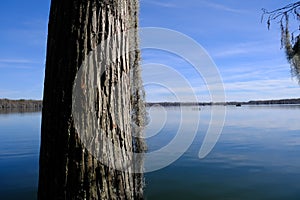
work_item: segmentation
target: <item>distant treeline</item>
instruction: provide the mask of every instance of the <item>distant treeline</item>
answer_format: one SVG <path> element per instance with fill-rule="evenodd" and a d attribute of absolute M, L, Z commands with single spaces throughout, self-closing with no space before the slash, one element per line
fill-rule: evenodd
<path fill-rule="evenodd" d="M 300 98 L 295 98 L 297 99 L 289 99 L 271 100 L 254 100 L 246 102 L 240 102 L 236 101 L 232 102 L 153 102 L 147 103 L 147 107 L 148 106 L 158 105 L 167 107 L 168 106 L 204 106 L 221 105 L 225 105 L 223 106 L 229 105 L 233 105 L 237 106 L 244 105 L 263 105 L 282 104 L 300 104 Z"/>
<path fill-rule="evenodd" d="M 0 110 L 11 109 L 41 109 L 42 107 L 42 101 L 40 100 L 28 100 L 22 99 L 18 100 L 0 99 Z"/>
<path fill-rule="evenodd" d="M 246 102 L 240 102 L 236 101 L 232 102 L 150 102 L 146 103 L 148 107 L 149 106 L 157 105 L 164 106 L 201 106 L 222 105 L 259 105 L 280 104 L 300 104 L 300 98 L 295 98 L 297 99 L 291 99 L 269 100 L 254 100 Z M 40 100 L 28 100 L 22 99 L 18 100 L 0 99 L 0 110 L 9 109 L 41 109 L 42 107 L 42 101 Z"/>

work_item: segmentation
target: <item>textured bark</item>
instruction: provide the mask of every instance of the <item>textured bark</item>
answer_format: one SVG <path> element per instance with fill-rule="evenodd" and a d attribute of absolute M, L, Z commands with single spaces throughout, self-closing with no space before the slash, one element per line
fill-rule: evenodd
<path fill-rule="evenodd" d="M 50 13 L 44 93 L 42 120 L 42 128 L 40 158 L 39 187 L 38 199 L 142 199 L 144 182 L 142 171 L 143 160 L 142 155 L 146 148 L 143 139 L 139 138 L 143 132 L 144 118 L 144 95 L 141 80 L 139 61 L 138 40 L 136 28 L 138 23 L 137 19 L 138 4 L 137 0 L 52 0 Z M 133 152 L 139 152 L 138 156 L 134 156 Z M 141 172 L 134 175 L 134 171 Z M 132 29 L 133 31 L 125 32 Z"/>

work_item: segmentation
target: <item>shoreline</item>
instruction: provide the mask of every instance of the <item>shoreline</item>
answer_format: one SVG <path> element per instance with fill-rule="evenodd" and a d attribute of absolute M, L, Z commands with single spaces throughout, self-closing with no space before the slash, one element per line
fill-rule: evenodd
<path fill-rule="evenodd" d="M 231 105 L 235 106 L 250 105 L 291 105 L 300 104 L 300 98 L 292 98 L 294 99 L 290 99 L 268 100 L 252 100 L 245 102 L 241 101 L 219 102 L 145 102 L 146 106 L 152 106 L 159 105 L 164 107 L 173 106 L 210 106 L 217 105 L 224 106 Z M 31 110 L 41 110 L 42 108 L 43 101 L 41 100 L 27 100 L 23 99 L 17 100 L 4 99 L 0 99 L 0 110 L 18 110 L 22 111 Z"/>
<path fill-rule="evenodd" d="M 36 109 L 42 109 L 42 101 L 40 100 L 28 100 L 22 99 L 18 100 L 0 99 L 0 110 L 19 110 Z"/>
<path fill-rule="evenodd" d="M 159 105 L 164 107 L 173 106 L 212 106 L 216 105 L 225 106 L 233 106 L 252 105 L 293 105 L 300 104 L 300 98 L 295 98 L 291 99 L 287 99 L 271 100 L 251 100 L 246 102 L 240 101 L 220 102 L 148 102 L 147 101 L 146 106 L 150 106 Z"/>

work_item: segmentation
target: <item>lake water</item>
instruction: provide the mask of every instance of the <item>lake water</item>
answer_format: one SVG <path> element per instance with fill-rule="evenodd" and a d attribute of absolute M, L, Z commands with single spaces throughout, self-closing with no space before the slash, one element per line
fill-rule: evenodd
<path fill-rule="evenodd" d="M 36 199 L 36 195 L 38 179 L 38 164 L 40 133 L 41 113 L 12 113 L 10 114 L 0 114 L 0 200 Z"/>
<path fill-rule="evenodd" d="M 174 141 L 179 129 L 185 134 L 196 133 L 195 138 L 191 141 L 191 145 L 179 159 L 157 171 L 146 173 L 146 198 L 151 200 L 168 199 L 225 199 L 236 200 L 253 199 L 257 200 L 278 199 L 300 200 L 300 105 L 274 105 L 272 106 L 245 106 L 239 107 L 227 106 L 226 119 L 222 133 L 217 143 L 211 152 L 201 160 L 198 155 L 210 122 L 210 113 L 211 107 L 201 107 L 200 112 L 198 107 L 152 107 L 149 111 L 149 124 L 146 131 L 149 150 L 148 154 L 162 149 Z M 0 199 L 36 199 L 35 194 L 37 189 L 39 140 L 41 113 L 14 113 L 12 114 L 0 114 Z M 174 148 L 157 158 L 155 162 L 164 161 L 180 151 L 181 147 L 179 143 Z M 200 116 L 199 127 L 195 130 L 193 124 L 198 122 Z M 150 165 L 146 155 L 146 165 Z M 181 110 L 185 111 L 184 120 Z"/>

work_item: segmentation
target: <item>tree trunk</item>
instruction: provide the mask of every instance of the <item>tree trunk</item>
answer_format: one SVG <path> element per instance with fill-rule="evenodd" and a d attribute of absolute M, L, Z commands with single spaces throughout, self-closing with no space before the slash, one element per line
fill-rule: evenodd
<path fill-rule="evenodd" d="M 42 120 L 38 200 L 49 199 L 54 200 L 67 199 L 142 199 L 144 182 L 142 171 L 143 160 L 142 156 L 145 149 L 144 141 L 140 138 L 143 131 L 144 95 L 141 83 L 137 30 L 138 0 L 52 0 L 49 23 Z"/>

